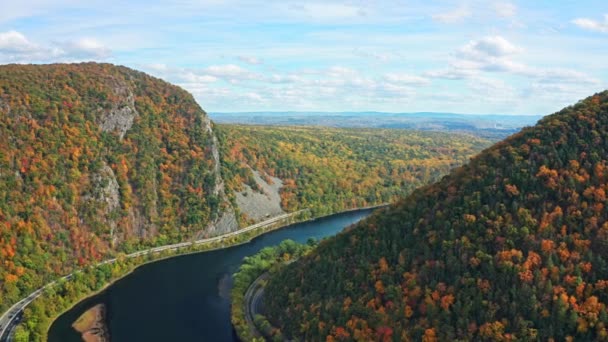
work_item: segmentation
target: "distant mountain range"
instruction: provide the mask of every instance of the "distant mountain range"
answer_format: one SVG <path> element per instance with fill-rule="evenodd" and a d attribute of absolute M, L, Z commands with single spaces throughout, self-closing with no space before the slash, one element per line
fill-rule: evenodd
<path fill-rule="evenodd" d="M 464 132 L 498 140 L 516 132 L 523 127 L 534 125 L 542 116 L 538 115 L 466 114 L 426 112 L 406 113 L 364 112 L 240 112 L 236 113 L 209 113 L 210 117 L 217 123 L 232 123 L 266 125 L 289 125 L 343 127 L 388 128 Z"/>

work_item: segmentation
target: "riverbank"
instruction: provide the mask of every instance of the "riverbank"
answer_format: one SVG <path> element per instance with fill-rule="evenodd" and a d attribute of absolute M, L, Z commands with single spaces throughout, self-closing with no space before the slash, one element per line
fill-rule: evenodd
<path fill-rule="evenodd" d="M 119 280 L 129 275 L 137 268 L 146 264 L 182 255 L 210 251 L 235 246 L 247 242 L 260 235 L 306 219 L 304 215 L 306 211 L 302 210 L 294 213 L 281 215 L 225 235 L 194 241 L 156 247 L 117 257 L 72 273 L 50 283 L 35 291 L 23 300 L 17 303 L 0 317 L 0 321 L 5 321 L 3 327 L 15 326 L 20 314 L 29 306 L 40 306 L 42 309 L 35 312 L 49 314 L 42 317 L 25 314 L 16 329 L 7 329 L 1 330 L 0 341 L 8 340 L 8 334 L 19 334 L 30 337 L 31 341 L 46 341 L 49 328 L 57 318 L 82 301 L 98 294 Z M 57 297 L 57 293 L 64 293 L 60 301 Z M 91 277 L 95 277 L 93 281 L 86 282 Z M 45 291 L 52 287 L 54 291 Z M 42 327 L 38 322 L 44 322 Z M 72 282 L 72 286 L 66 285 Z M 98 278 L 101 273 L 102 279 Z M 47 310 L 51 308 L 56 310 Z"/>
<path fill-rule="evenodd" d="M 231 294 L 231 322 L 240 340 L 246 342 L 250 342 L 269 339 L 276 340 L 283 340 L 281 330 L 272 327 L 264 316 L 260 314 L 262 302 L 261 301 L 266 280 L 272 272 L 275 272 L 281 268 L 313 250 L 316 245 L 316 241 L 305 244 L 300 244 L 290 240 L 285 240 L 278 245 L 271 247 L 266 247 L 254 255 L 246 258 L 236 274 L 234 274 L 234 284 Z"/>
<path fill-rule="evenodd" d="M 279 328 L 274 327 L 262 313 L 263 299 L 265 285 L 272 272 L 274 272 L 288 264 L 295 261 L 301 256 L 311 251 L 315 246 L 303 246 L 302 250 L 296 255 L 288 255 L 288 258 L 266 258 L 261 265 L 256 265 L 254 261 L 246 260 L 235 275 L 235 285 L 232 291 L 232 304 L 231 321 L 240 340 L 246 342 L 255 342 L 261 340 L 283 340 L 282 333 Z M 285 252 L 285 248 L 279 245 L 272 250 L 276 253 L 280 253 Z M 371 209 L 383 207 L 387 207 L 388 203 L 376 207 L 366 208 Z M 352 210 L 347 210 L 341 213 L 356 211 L 357 209 Z M 237 283 L 236 280 L 244 279 L 241 283 Z M 261 252 L 259 253 L 263 257 L 265 253 Z"/>
<path fill-rule="evenodd" d="M 31 294 L 32 300 L 11 310 L 15 312 L 22 312 L 25 307 L 31 305 L 41 309 L 32 311 L 48 313 L 43 317 L 25 314 L 23 323 L 44 321 L 44 326 L 36 326 L 36 324 L 23 324 L 21 328 L 28 327 L 30 336 L 37 336 L 34 340 L 45 340 L 50 327 L 56 319 L 82 301 L 103 291 L 109 286 L 132 273 L 136 269 L 146 264 L 182 255 L 197 253 L 227 248 L 247 243 L 260 235 L 289 226 L 298 222 L 316 221 L 322 217 L 310 219 L 305 214 L 300 212 L 301 215 L 286 217 L 278 222 L 273 222 L 269 225 L 261 225 L 261 223 L 242 229 L 236 232 L 200 241 L 189 242 L 166 246 L 158 247 L 118 257 L 76 272 L 72 275 L 65 276 L 59 281 L 53 282 Z M 383 204 L 378 206 L 352 209 L 344 212 L 371 209 L 387 205 Z M 40 296 L 46 292 L 52 293 L 50 298 L 46 295 Z M 43 291 L 51 286 L 53 286 L 53 291 Z M 323 217 L 335 216 L 341 213 L 337 213 Z M 83 285 L 87 278 L 93 278 Z M 7 336 L 1 336 L 0 340 Z M 58 306 L 57 302 L 63 304 Z M 34 326 L 35 331 L 30 327 Z"/>
<path fill-rule="evenodd" d="M 305 244 L 312 239 L 317 240 L 333 236 L 352 224 L 370 215 L 372 210 L 334 215 L 321 220 L 308 221 L 273 231 L 255 238 L 249 243 L 205 253 L 195 253 L 148 264 L 139 268 L 133 274 L 118 281 L 101 294 L 78 303 L 73 309 L 59 317 L 49 331 L 48 342 L 81 342 L 80 336 L 71 328 L 71 324 L 87 309 L 99 303 L 107 304 L 108 309 L 108 322 L 113 339 L 121 341 L 194 341 L 205 340 L 223 342 L 238 342 L 230 318 L 230 290 L 234 282 L 233 275 L 244 261 L 266 247 L 279 245 L 283 241 L 289 239 Z"/>

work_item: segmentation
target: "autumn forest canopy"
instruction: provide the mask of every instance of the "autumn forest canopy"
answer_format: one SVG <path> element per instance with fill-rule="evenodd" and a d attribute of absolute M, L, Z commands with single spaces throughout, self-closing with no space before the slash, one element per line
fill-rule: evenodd
<path fill-rule="evenodd" d="M 608 92 L 602 92 L 544 118 L 535 127 L 527 128 L 477 155 L 467 164 L 452 171 L 438 182 L 418 189 L 388 209 L 380 211 L 348 231 L 320 244 L 315 250 L 271 277 L 266 291 L 273 294 L 264 298 L 268 317 L 284 336 L 305 340 L 412 341 L 490 340 L 608 340 L 608 220 L 606 207 L 608 142 Z"/>
<path fill-rule="evenodd" d="M 189 93 L 178 87 L 134 70 L 108 64 L 0 65 L 0 312 L 49 282 L 78 269 L 85 269 L 25 309 L 25 323 L 18 328 L 19 341 L 44 341 L 52 319 L 78 299 L 97 290 L 144 262 L 143 258 L 125 260 L 124 253 L 234 232 L 271 214 L 254 212 L 276 207 L 278 214 L 306 210 L 307 217 L 317 217 L 350 209 L 393 203 L 337 236 L 306 247 L 284 243 L 275 254 L 270 249 L 246 262 L 251 272 L 237 279 L 239 293 L 247 291 L 248 283 L 277 261 L 265 288 L 263 322 L 268 334 L 299 340 L 414 341 L 493 340 L 608 340 L 608 214 L 606 207 L 608 184 L 608 91 L 593 95 L 492 146 L 486 135 L 376 128 L 346 128 L 213 124 Z M 98 263 L 117 256 L 119 262 L 95 268 Z"/>
<path fill-rule="evenodd" d="M 0 312 L 47 283 L 69 273 L 117 256 L 146 248 L 197 239 L 237 230 L 255 221 L 239 208 L 235 196 L 249 186 L 256 192 L 265 194 L 253 175 L 257 174 L 270 183 L 276 177 L 283 183 L 279 191 L 280 209 L 286 213 L 308 208 L 311 218 L 343 210 L 395 201 L 420 186 L 433 182 L 489 145 L 488 140 L 470 135 L 379 129 L 345 129 L 214 125 L 189 93 L 180 88 L 132 69 L 107 64 L 85 63 L 42 65 L 0 65 Z M 127 265 L 105 266 L 72 280 L 25 310 L 26 323 L 19 330 L 31 340 L 44 340 L 51 320 L 72 301 L 100 288 L 134 266 L 135 261 Z"/>

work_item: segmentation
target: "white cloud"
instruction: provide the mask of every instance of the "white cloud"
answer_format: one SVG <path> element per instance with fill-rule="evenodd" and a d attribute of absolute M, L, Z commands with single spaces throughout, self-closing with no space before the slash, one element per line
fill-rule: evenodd
<path fill-rule="evenodd" d="M 488 36 L 480 39 L 471 41 L 460 49 L 459 53 L 467 58 L 482 59 L 489 57 L 499 58 L 515 54 L 520 52 L 523 50 L 516 46 L 501 36 Z"/>
<path fill-rule="evenodd" d="M 237 58 L 241 61 L 248 64 L 253 65 L 258 65 L 263 63 L 262 60 L 259 59 L 255 57 L 249 56 L 238 56 Z"/>
<path fill-rule="evenodd" d="M 331 66 L 327 71 L 327 72 L 330 77 L 337 78 L 346 78 L 355 76 L 357 73 L 356 71 L 350 68 L 345 67 L 341 66 Z"/>
<path fill-rule="evenodd" d="M 236 83 L 247 80 L 258 80 L 262 78 L 262 75 L 252 72 L 248 70 L 237 65 L 231 64 L 224 65 L 213 65 L 206 68 L 202 71 L 208 75 L 223 79 L 232 83 Z"/>
<path fill-rule="evenodd" d="M 249 92 L 244 94 L 244 96 L 250 100 L 257 102 L 264 102 L 264 98 L 262 96 L 255 92 Z"/>
<path fill-rule="evenodd" d="M 301 76 L 292 74 L 283 75 L 279 74 L 273 74 L 269 79 L 268 81 L 272 83 L 282 84 L 293 83 L 303 82 L 304 80 Z"/>
<path fill-rule="evenodd" d="M 578 18 L 572 21 L 576 25 L 584 29 L 597 32 L 608 33 L 608 14 L 605 14 L 603 22 L 590 19 L 586 18 Z"/>
<path fill-rule="evenodd" d="M 599 85 L 601 81 L 582 72 L 572 70 L 564 69 L 527 68 L 522 74 L 531 77 L 535 78 L 538 83 L 543 84 L 556 84 L 554 83 L 581 85 Z"/>
<path fill-rule="evenodd" d="M 508 2 L 499 2 L 494 4 L 494 8 L 497 14 L 501 17 L 514 17 L 517 11 L 517 7 L 512 3 Z"/>
<path fill-rule="evenodd" d="M 429 71 L 423 74 L 427 77 L 450 80 L 458 80 L 467 79 L 477 74 L 476 70 L 457 68 L 451 68 Z"/>
<path fill-rule="evenodd" d="M 514 104 L 517 96 L 515 89 L 503 80 L 487 77 L 491 73 L 505 73 L 512 77 L 525 78 L 530 87 L 527 91 L 547 97 L 566 94 L 565 88 L 572 92 L 567 98 L 572 102 L 574 94 L 582 95 L 586 92 L 590 93 L 594 91 L 601 85 L 601 81 L 583 72 L 560 68 L 550 68 L 531 66 L 514 60 L 524 50 L 501 36 L 489 36 L 476 40 L 470 41 L 454 53 L 447 69 L 436 70 L 425 73 L 425 77 L 452 80 L 468 80 L 469 89 L 476 94 L 494 93 L 496 97 L 504 97 L 503 105 L 510 103 Z M 556 91 L 553 95 L 549 94 L 552 89 Z"/>
<path fill-rule="evenodd" d="M 467 7 L 463 6 L 447 12 L 445 12 L 436 14 L 432 16 L 433 20 L 443 23 L 450 24 L 456 23 L 460 22 L 466 18 L 471 16 L 471 11 Z"/>
<path fill-rule="evenodd" d="M 221 108 L 228 103 L 237 103 L 242 110 L 269 108 L 279 110 L 276 105 L 288 105 L 290 109 L 309 110 L 322 110 L 325 103 L 329 106 L 338 98 L 344 105 L 344 110 L 366 107 L 373 103 L 409 102 L 420 88 L 430 84 L 429 80 L 418 76 L 399 73 L 389 73 L 375 77 L 367 75 L 359 70 L 339 65 L 323 68 L 297 70 L 287 73 L 277 73 L 266 75 L 252 72 L 246 68 L 234 65 L 215 65 L 196 69 L 172 68 L 162 64 L 154 64 L 143 67 L 156 76 L 162 77 L 183 87 L 194 94 L 205 108 Z M 324 110 L 332 110 L 330 106 Z"/>
<path fill-rule="evenodd" d="M 215 82 L 219 79 L 218 78 L 214 76 L 202 74 L 197 74 L 193 72 L 189 71 L 190 72 L 185 72 L 181 77 L 184 81 L 192 83 L 211 83 Z"/>
<path fill-rule="evenodd" d="M 57 62 L 74 61 L 86 59 L 91 59 L 102 60 L 111 56 L 111 50 L 95 40 L 87 38 L 72 41 L 56 42 L 45 46 L 32 42 L 22 33 L 15 31 L 9 31 L 5 32 L 0 32 L 0 62 L 17 63 L 46 62 Z"/>
<path fill-rule="evenodd" d="M 477 40 L 473 40 L 461 47 L 454 55 L 457 58 L 451 62 L 451 67 L 456 70 L 445 74 L 452 74 L 456 75 L 467 76 L 466 74 L 458 71 L 467 70 L 503 72 L 520 72 L 525 70 L 525 66 L 511 59 L 511 57 L 523 51 L 523 49 L 513 44 L 501 36 L 488 36 Z"/>
<path fill-rule="evenodd" d="M 77 58 L 86 58 L 103 59 L 107 58 L 111 56 L 111 50 L 96 40 L 89 38 L 85 38 L 74 41 L 69 41 L 62 43 L 57 43 L 63 50 L 67 55 Z"/>
<path fill-rule="evenodd" d="M 429 79 L 419 76 L 412 75 L 399 73 L 390 73 L 384 75 L 384 80 L 393 83 L 397 84 L 417 86 L 426 85 L 430 84 Z"/>
<path fill-rule="evenodd" d="M 0 33 L 0 52 L 5 53 L 28 53 L 35 52 L 41 48 L 31 42 L 22 34 L 16 31 L 7 31 L 9 32 Z"/>

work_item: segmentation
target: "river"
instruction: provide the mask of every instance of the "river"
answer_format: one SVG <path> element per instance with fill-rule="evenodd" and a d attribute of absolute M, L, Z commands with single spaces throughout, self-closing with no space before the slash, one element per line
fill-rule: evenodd
<path fill-rule="evenodd" d="M 275 245 L 286 239 L 304 243 L 310 238 L 319 239 L 335 235 L 344 228 L 369 215 L 372 210 L 363 210 L 338 214 L 317 220 L 296 224 L 268 233 L 256 238 L 249 243 L 219 250 L 181 256 L 143 265 L 124 278 L 116 282 L 99 294 L 84 300 L 58 318 L 50 328 L 48 342 L 81 342 L 81 336 L 70 326 L 85 310 L 101 302 L 106 305 L 108 325 L 112 342 L 153 341 L 238 341 L 230 322 L 230 300 L 229 295 L 232 284 L 232 275 L 239 267 L 243 258 L 254 254 L 264 247 Z"/>

